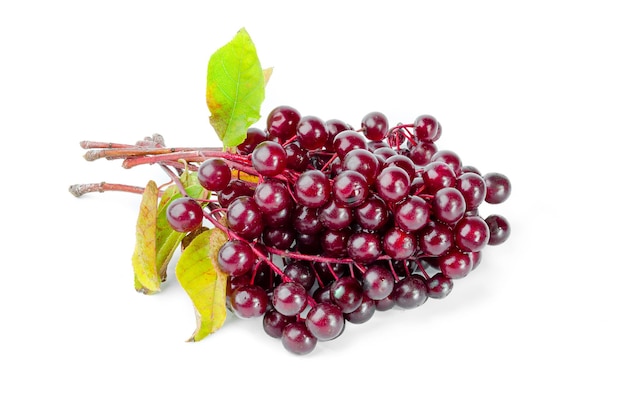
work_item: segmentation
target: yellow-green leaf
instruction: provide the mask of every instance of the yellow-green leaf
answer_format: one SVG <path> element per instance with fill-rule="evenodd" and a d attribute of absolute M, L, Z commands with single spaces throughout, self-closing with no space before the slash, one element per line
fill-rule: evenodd
<path fill-rule="evenodd" d="M 242 27 L 231 41 L 216 51 L 210 58 L 207 71 L 207 86 L 206 97 L 209 110 L 211 114 L 210 121 L 226 148 L 235 147 L 245 140 L 247 129 L 260 118 L 260 109 L 265 96 L 265 85 L 267 74 L 262 70 L 255 46 L 246 30 Z"/>
<path fill-rule="evenodd" d="M 156 268 L 156 242 L 158 189 L 155 182 L 150 180 L 147 185 L 143 194 L 136 226 L 136 240 L 134 253 L 132 257 L 132 262 L 135 278 L 135 289 L 148 295 L 160 291 L 161 279 Z"/>
<path fill-rule="evenodd" d="M 197 327 L 189 341 L 198 341 L 221 328 L 226 318 L 226 297 L 227 275 L 218 269 L 217 254 L 220 248 L 227 240 L 226 234 L 218 228 L 212 228 L 196 236 L 181 254 L 176 266 L 176 276 L 180 284 L 192 301 L 196 314 Z"/>

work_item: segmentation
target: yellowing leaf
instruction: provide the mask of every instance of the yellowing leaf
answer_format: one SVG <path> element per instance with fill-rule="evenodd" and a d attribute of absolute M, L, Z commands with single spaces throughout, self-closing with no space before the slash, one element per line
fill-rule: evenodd
<path fill-rule="evenodd" d="M 138 218 L 136 228 L 136 240 L 134 253 L 132 257 L 132 262 L 135 278 L 135 289 L 146 294 L 151 294 L 160 291 L 161 278 L 160 278 L 156 268 L 156 248 L 157 208 L 158 190 L 155 182 L 150 180 L 147 185 L 143 194 Z"/>
<path fill-rule="evenodd" d="M 243 180 L 252 183 L 258 183 L 259 181 L 259 177 L 236 169 L 231 169 L 231 174 L 232 178 L 237 179 Z"/>
<path fill-rule="evenodd" d="M 265 96 L 265 86 L 266 78 L 257 55 L 255 46 L 246 30 L 242 28 L 231 41 L 216 51 L 210 58 L 207 71 L 207 89 L 206 94 L 207 104 L 211 114 L 210 121 L 226 148 L 235 147 L 245 140 L 247 129 L 260 118 L 260 108 Z"/>
<path fill-rule="evenodd" d="M 181 254 L 176 266 L 176 276 L 180 284 L 191 299 L 195 308 L 197 325 L 196 329 L 188 341 L 198 341 L 221 328 L 226 318 L 226 297 L 227 275 L 218 269 L 217 254 L 220 248 L 227 240 L 226 234 L 218 228 L 212 228 L 196 236 Z"/>

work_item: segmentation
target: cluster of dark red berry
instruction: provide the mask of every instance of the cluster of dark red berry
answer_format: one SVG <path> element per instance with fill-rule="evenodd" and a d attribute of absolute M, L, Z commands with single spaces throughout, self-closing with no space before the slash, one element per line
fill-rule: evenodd
<path fill-rule="evenodd" d="M 481 203 L 499 204 L 509 197 L 512 188 L 507 177 L 499 173 L 481 174 L 475 167 L 463 165 L 457 153 L 438 149 L 435 143 L 441 135 L 441 125 L 433 116 L 421 115 L 412 123 L 390 127 L 386 116 L 378 111 L 367 114 L 357 129 L 339 120 L 323 120 L 315 116 L 303 116 L 291 106 L 278 106 L 268 115 L 266 129 L 250 128 L 245 141 L 232 153 L 206 159 L 197 167 L 199 183 L 218 198 L 203 209 L 199 202 L 187 197 L 174 200 L 168 208 L 168 220 L 174 229 L 187 233 L 199 227 L 205 218 L 227 231 L 229 240 L 219 250 L 218 263 L 221 270 L 229 275 L 228 299 L 231 310 L 241 318 L 263 317 L 264 329 L 269 335 L 281 339 L 286 350 L 299 354 L 311 353 L 318 341 L 332 340 L 344 332 L 345 322 L 364 323 L 378 310 L 388 310 L 395 306 L 406 309 L 418 307 L 429 298 L 443 298 L 451 292 L 453 280 L 464 277 L 480 263 L 482 249 L 487 245 L 499 245 L 509 237 L 509 222 L 501 215 L 479 216 L 478 209 Z M 256 175 L 255 181 L 234 176 L 233 169 Z M 215 219 L 224 214 L 226 227 Z"/>

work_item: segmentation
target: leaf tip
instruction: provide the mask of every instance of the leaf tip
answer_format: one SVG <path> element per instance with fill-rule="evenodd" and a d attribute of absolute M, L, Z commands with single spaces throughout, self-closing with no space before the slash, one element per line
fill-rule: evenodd
<path fill-rule="evenodd" d="M 269 81 L 271 76 L 273 72 L 273 67 L 268 67 L 270 68 L 263 69 L 264 85 L 266 86 Z"/>
<path fill-rule="evenodd" d="M 145 295 L 153 295 L 160 292 L 161 290 L 160 286 L 154 286 L 154 288 L 149 288 L 143 285 L 136 285 L 135 288 L 136 291 Z"/>

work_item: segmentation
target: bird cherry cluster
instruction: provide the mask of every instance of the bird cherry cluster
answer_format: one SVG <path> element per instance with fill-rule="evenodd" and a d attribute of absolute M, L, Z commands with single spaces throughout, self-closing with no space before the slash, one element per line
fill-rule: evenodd
<path fill-rule="evenodd" d="M 263 317 L 264 332 L 280 340 L 289 353 L 304 354 L 311 352 L 319 342 L 334 339 L 344 331 L 345 321 L 357 324 L 368 321 L 377 310 L 384 311 L 395 307 L 407 309 L 419 307 L 429 298 L 442 299 L 450 293 L 454 280 L 464 277 L 478 265 L 484 246 L 502 244 L 510 234 L 509 222 L 501 215 L 479 216 L 478 209 L 481 203 L 500 204 L 510 196 L 511 184 L 505 175 L 493 172 L 482 174 L 474 167 L 463 165 L 459 156 L 450 150 L 438 150 L 435 143 L 441 136 L 442 126 L 433 116 L 421 114 L 413 123 L 390 126 L 384 113 L 374 112 L 365 115 L 358 129 L 340 120 L 323 120 L 315 116 L 303 116 L 292 106 L 278 106 L 268 115 L 266 129 L 250 128 L 244 142 L 233 152 L 207 158 L 197 166 L 198 182 L 218 198 L 204 209 L 197 200 L 186 197 L 172 201 L 167 212 L 168 221 L 175 230 L 188 233 L 199 227 L 205 217 L 228 233 L 228 240 L 218 251 L 218 266 L 229 277 L 228 300 L 230 309 L 241 318 Z M 255 182 L 237 177 L 233 169 L 255 175 Z"/>

